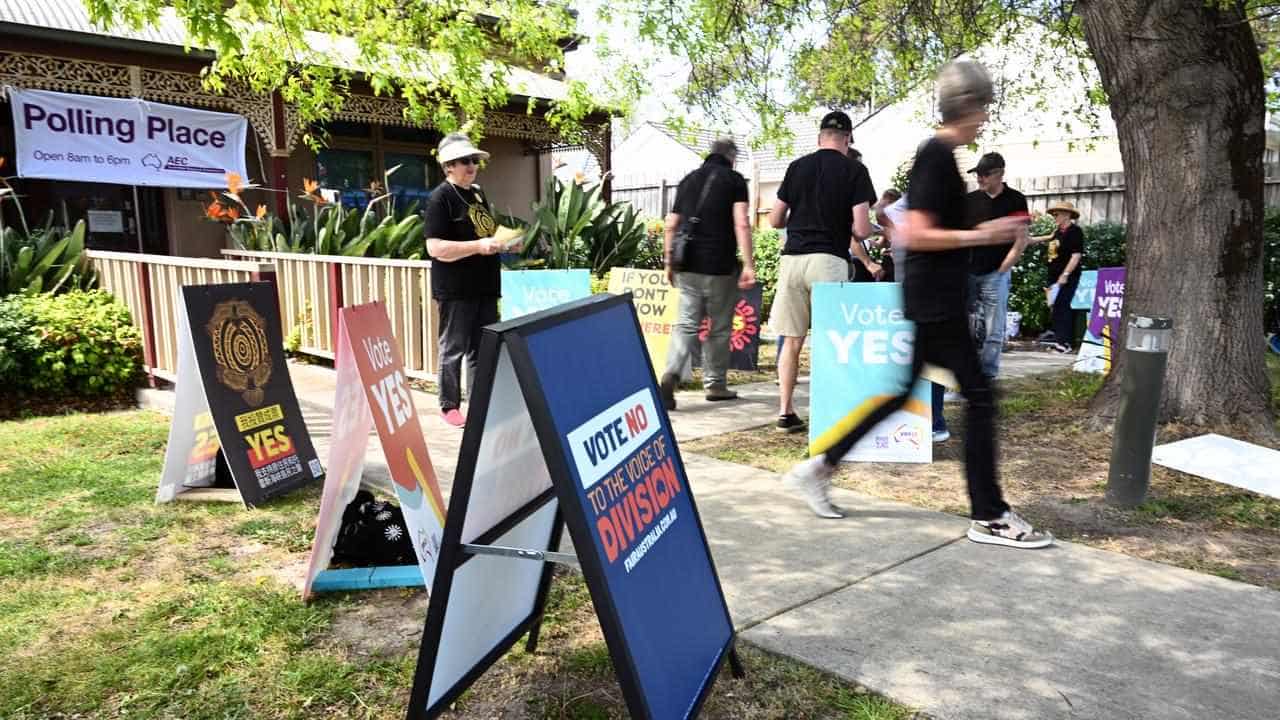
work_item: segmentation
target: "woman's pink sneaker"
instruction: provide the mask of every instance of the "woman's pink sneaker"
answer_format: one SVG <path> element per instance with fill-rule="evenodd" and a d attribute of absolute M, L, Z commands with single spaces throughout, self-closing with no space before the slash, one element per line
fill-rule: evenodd
<path fill-rule="evenodd" d="M 446 423 L 454 427 L 464 427 L 465 423 L 465 418 L 458 408 L 454 408 L 446 411 L 442 411 L 441 415 Z"/>

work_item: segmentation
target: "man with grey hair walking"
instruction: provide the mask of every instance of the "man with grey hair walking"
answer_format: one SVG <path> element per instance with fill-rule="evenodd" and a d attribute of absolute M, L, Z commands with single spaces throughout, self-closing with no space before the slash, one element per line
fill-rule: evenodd
<path fill-rule="evenodd" d="M 904 277 L 905 316 L 917 325 L 910 371 L 899 394 L 876 408 L 851 431 L 820 454 L 792 468 L 784 479 L 800 491 L 818 516 L 836 518 L 844 516 L 830 501 L 827 490 L 838 463 L 867 432 L 905 406 L 925 363 L 947 368 L 955 374 L 967 402 L 967 426 L 965 436 L 965 466 L 972 520 L 968 536 L 972 541 L 1021 548 L 1040 548 L 1052 544 L 1052 535 L 1038 530 L 1011 510 L 1004 500 L 997 480 L 995 430 L 996 402 L 971 337 L 965 304 L 971 248 L 1026 243 L 1027 218 L 1005 217 L 991 220 L 974 227 L 968 220 L 966 189 L 954 156 L 955 147 L 973 143 L 988 118 L 987 108 L 993 97 L 992 84 L 983 66 L 969 62 L 952 62 L 942 69 L 936 86 L 942 125 L 918 150 L 910 175 L 908 209 L 903 236 L 907 250 Z"/>
<path fill-rule="evenodd" d="M 738 290 L 752 287 L 755 281 L 751 231 L 748 215 L 748 188 L 745 178 L 733 169 L 739 150 L 732 139 L 715 140 L 702 166 L 688 174 L 678 186 L 672 211 L 665 220 L 664 257 L 668 281 L 680 290 L 678 315 L 659 388 L 667 410 L 676 410 L 675 390 L 681 375 L 699 341 L 699 330 L 704 317 L 710 317 L 709 333 L 703 349 L 703 380 L 707 401 L 736 400 L 737 394 L 728 388 L 729 345 Z"/>

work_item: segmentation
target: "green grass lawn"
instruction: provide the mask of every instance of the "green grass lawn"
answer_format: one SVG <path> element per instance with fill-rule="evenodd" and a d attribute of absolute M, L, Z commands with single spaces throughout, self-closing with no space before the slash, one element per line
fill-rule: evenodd
<path fill-rule="evenodd" d="M 169 420 L 144 411 L 99 415 L 78 415 L 0 423 L 0 718 L 169 719 L 403 718 L 417 655 L 417 636 L 425 609 L 421 592 L 397 590 L 335 595 L 305 606 L 292 582 L 300 573 L 311 544 L 319 487 L 311 487 L 256 511 L 225 504 L 153 504 Z M 539 652 L 513 651 L 460 700 L 446 718 L 622 718 L 626 713 L 585 588 L 578 575 L 566 572 L 554 584 Z M 749 648 L 742 649 L 749 676 L 743 682 L 721 677 L 703 715 L 709 718 L 843 718 L 861 720 L 903 720 L 913 712 L 801 665 Z"/>

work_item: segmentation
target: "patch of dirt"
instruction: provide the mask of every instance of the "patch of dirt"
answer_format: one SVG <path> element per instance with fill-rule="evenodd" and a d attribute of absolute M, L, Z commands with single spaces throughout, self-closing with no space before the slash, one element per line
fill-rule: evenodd
<path fill-rule="evenodd" d="M 320 643 L 322 647 L 341 650 L 353 657 L 371 659 L 398 657 L 419 646 L 427 614 L 428 598 L 426 592 L 404 589 L 389 589 L 362 592 L 347 596 L 353 602 L 340 601 L 325 637 Z M 317 602 L 331 602 L 330 598 L 322 598 Z"/>

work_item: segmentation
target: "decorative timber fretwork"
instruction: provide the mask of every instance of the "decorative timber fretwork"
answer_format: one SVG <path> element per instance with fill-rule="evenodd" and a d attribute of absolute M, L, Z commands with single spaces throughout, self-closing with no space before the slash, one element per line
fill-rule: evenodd
<path fill-rule="evenodd" d="M 580 146 L 584 147 L 596 157 L 603 168 L 606 164 L 605 152 L 607 145 L 608 123 L 594 123 L 584 125 L 580 142 L 567 141 L 543 115 L 489 111 L 484 116 L 483 123 L 486 135 L 524 140 L 532 147 L 544 150 Z M 407 117 L 408 102 L 398 98 L 382 97 L 354 93 L 344 98 L 342 110 L 334 116 L 339 120 L 392 126 L 417 127 Z M 285 115 L 287 131 L 286 146 L 291 152 L 301 133 L 294 110 L 287 105 Z"/>
<path fill-rule="evenodd" d="M 274 147 L 272 106 L 270 95 L 253 92 L 245 88 L 235 86 L 226 94 L 219 94 L 205 89 L 198 74 L 78 59 L 0 51 L 0 85 L 117 97 L 139 97 L 147 100 L 230 111 L 246 116 L 268 148 Z"/>
<path fill-rule="evenodd" d="M 286 103 L 284 122 L 285 136 L 279 143 L 274 136 L 274 110 L 271 96 L 233 83 L 225 95 L 208 90 L 196 73 L 35 54 L 0 51 L 0 85 L 117 97 L 140 97 L 148 100 L 229 111 L 245 115 L 271 154 L 293 153 L 301 134 L 295 109 Z M 542 115 L 494 111 L 484 115 L 485 134 L 525 141 L 530 147 L 545 150 L 576 146 L 583 146 L 596 157 L 602 167 L 607 166 L 608 123 L 585 124 L 581 137 L 573 141 L 566 140 Z M 406 116 L 407 102 L 401 99 L 353 93 L 345 98 L 336 119 L 373 124 L 412 127 Z"/>

